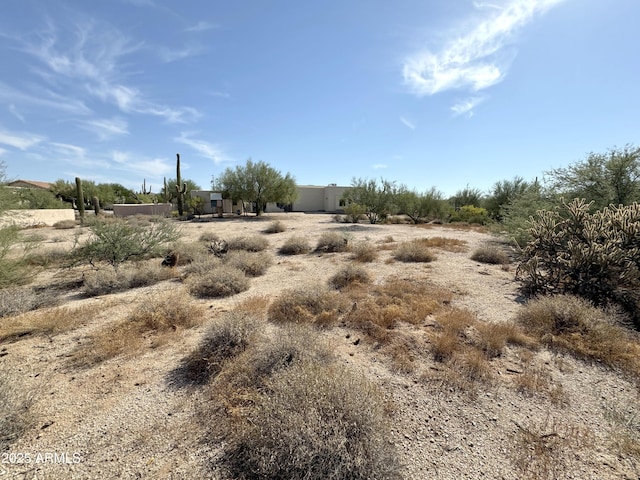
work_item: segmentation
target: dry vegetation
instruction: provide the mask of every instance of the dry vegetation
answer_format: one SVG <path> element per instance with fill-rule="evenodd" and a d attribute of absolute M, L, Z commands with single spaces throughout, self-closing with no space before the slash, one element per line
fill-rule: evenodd
<path fill-rule="evenodd" d="M 164 251 L 176 255 L 176 267 L 160 267 L 161 257 L 95 270 L 86 265 L 64 266 L 75 231 L 66 227 L 37 233 L 47 248 L 31 258 L 36 284 L 0 289 L 0 444 L 2 451 L 81 450 L 84 461 L 73 468 L 44 466 L 51 478 L 300 478 L 315 479 L 470 478 L 535 479 L 558 478 L 637 478 L 640 474 L 639 337 L 618 311 L 601 309 L 573 296 L 540 297 L 519 305 L 513 274 L 499 267 L 510 260 L 478 227 L 417 225 L 357 225 L 338 233 L 328 216 L 297 217 L 290 213 L 286 224 L 249 219 L 222 220 L 215 229 L 185 222 L 181 240 L 167 244 Z M 135 225 L 150 225 L 148 217 L 127 220 Z M 270 235 L 287 230 L 298 231 L 297 235 Z M 207 244 L 218 242 L 225 247 L 214 251 Z M 74 227 L 85 239 L 87 228 Z"/>

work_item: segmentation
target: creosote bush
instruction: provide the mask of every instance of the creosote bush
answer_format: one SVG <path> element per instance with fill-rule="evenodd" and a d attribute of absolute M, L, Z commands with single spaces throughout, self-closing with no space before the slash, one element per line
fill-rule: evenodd
<path fill-rule="evenodd" d="M 251 237 L 235 237 L 227 241 L 227 245 L 229 250 L 243 250 L 251 252 L 259 252 L 265 250 L 269 246 L 269 242 L 264 237 L 260 236 L 255 236 Z"/>
<path fill-rule="evenodd" d="M 348 239 L 343 235 L 339 233 L 335 232 L 324 232 L 318 240 L 317 245 L 315 250 L 319 252 L 344 252 L 348 250 Z"/>
<path fill-rule="evenodd" d="M 197 297 L 206 298 L 213 298 L 231 296 L 242 292 L 248 290 L 249 286 L 249 280 L 245 275 L 243 271 L 231 266 L 223 265 L 221 266 L 199 274 L 190 275 L 186 280 L 185 285 L 189 293 Z"/>
<path fill-rule="evenodd" d="M 414 240 L 412 241 L 404 242 L 397 246 L 396 250 L 394 251 L 393 256 L 396 260 L 404 262 L 429 262 L 433 261 L 437 258 L 428 247 L 423 244 L 420 240 Z"/>
<path fill-rule="evenodd" d="M 523 281 L 525 291 L 530 294 L 549 294 L 566 293 L 582 296 L 597 304 L 616 303 L 620 305 L 640 324 L 640 204 L 636 203 L 626 206 L 610 206 L 590 214 L 591 204 L 579 199 L 575 200 L 552 211 L 542 211 L 532 220 L 529 232 L 531 240 L 522 251 L 522 261 L 517 268 L 516 277 Z"/>
<path fill-rule="evenodd" d="M 340 290 L 352 285 L 362 285 L 371 283 L 371 278 L 369 274 L 365 269 L 358 265 L 348 264 L 340 269 L 340 270 L 329 279 L 329 285 L 335 289 Z"/>
<path fill-rule="evenodd" d="M 510 263 L 509 257 L 500 247 L 487 245 L 477 248 L 472 254 L 471 259 L 478 262 L 490 264 L 496 264 L 505 265 Z"/>
<path fill-rule="evenodd" d="M 399 466 L 394 450 L 389 444 L 389 427 L 385 420 L 384 400 L 378 389 L 364 378 L 335 365 L 328 366 L 311 362 L 306 362 L 274 373 L 265 384 L 265 393 L 256 398 L 256 405 L 232 431 L 222 459 L 233 478 L 260 479 L 302 478 L 386 479 L 399 478 Z"/>
<path fill-rule="evenodd" d="M 279 249 L 279 253 L 286 255 L 296 255 L 303 254 L 307 253 L 311 251 L 311 246 L 306 238 L 297 236 L 295 236 L 287 239 Z"/>

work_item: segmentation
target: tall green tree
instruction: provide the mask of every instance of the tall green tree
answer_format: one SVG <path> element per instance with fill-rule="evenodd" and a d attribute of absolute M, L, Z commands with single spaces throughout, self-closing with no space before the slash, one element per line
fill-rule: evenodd
<path fill-rule="evenodd" d="M 558 193 L 571 198 L 584 198 L 589 202 L 594 201 L 593 208 L 600 209 L 611 204 L 618 205 L 626 205 L 640 201 L 640 147 L 627 145 L 622 148 L 612 148 L 606 153 L 589 153 L 585 160 L 575 162 L 565 168 L 559 168 L 546 172 L 548 179 L 549 186 Z"/>
<path fill-rule="evenodd" d="M 481 190 L 476 188 L 472 188 L 467 185 L 464 189 L 457 191 L 455 195 L 449 198 L 450 205 L 456 209 L 465 206 L 483 207 L 483 194 Z"/>
<path fill-rule="evenodd" d="M 443 193 L 439 191 L 434 187 L 424 193 L 419 193 L 414 190 L 409 190 L 403 185 L 398 188 L 395 196 L 394 203 L 397 208 L 397 213 L 406 215 L 416 224 L 421 221 L 425 221 L 444 218 L 447 208 Z"/>
<path fill-rule="evenodd" d="M 395 204 L 396 196 L 398 193 L 398 188 L 394 182 L 383 179 L 379 182 L 375 179 L 353 178 L 350 187 L 345 190 L 342 198 L 349 203 L 355 203 L 365 208 L 365 214 L 372 225 L 383 220 L 397 208 Z"/>
<path fill-rule="evenodd" d="M 498 221 L 502 221 L 501 209 L 508 204 L 518 196 L 523 194 L 529 188 L 530 184 L 521 177 L 517 176 L 510 180 L 504 180 L 496 182 L 492 188 L 489 197 L 485 199 L 485 207 L 490 217 Z"/>
<path fill-rule="evenodd" d="M 258 216 L 262 214 L 267 203 L 272 202 L 284 204 L 291 204 L 297 197 L 297 191 L 294 177 L 289 173 L 283 174 L 263 161 L 253 162 L 250 158 L 244 166 L 240 165 L 233 168 L 227 168 L 218 179 L 218 184 L 224 193 L 236 201 L 247 201 L 255 204 L 256 212 Z"/>

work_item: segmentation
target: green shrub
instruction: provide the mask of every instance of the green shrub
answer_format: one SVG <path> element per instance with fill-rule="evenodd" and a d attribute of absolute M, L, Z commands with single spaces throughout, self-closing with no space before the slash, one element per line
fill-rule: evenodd
<path fill-rule="evenodd" d="M 207 272 L 189 276 L 185 282 L 187 290 L 194 296 L 204 298 L 213 298 L 230 296 L 248 290 L 249 286 L 249 281 L 245 275 L 241 270 L 230 266 L 223 265 Z"/>
<path fill-rule="evenodd" d="M 257 252 L 265 250 L 269 246 L 269 242 L 264 237 L 258 236 L 252 237 L 236 237 L 231 239 L 227 242 L 227 246 L 229 250 L 243 250 L 251 252 Z"/>
<path fill-rule="evenodd" d="M 509 257 L 504 250 L 497 246 L 487 245 L 480 247 L 473 252 L 471 259 L 481 263 L 505 265 L 510 263 Z"/>
<path fill-rule="evenodd" d="M 325 252 L 344 252 L 348 250 L 348 239 L 343 235 L 339 233 L 335 232 L 324 232 L 319 239 L 315 250 Z"/>
<path fill-rule="evenodd" d="M 449 220 L 451 222 L 464 222 L 474 224 L 484 225 L 490 221 L 487 210 L 483 208 L 470 205 L 465 205 L 451 213 Z"/>
<path fill-rule="evenodd" d="M 282 254 L 287 255 L 295 255 L 307 253 L 311 251 L 311 247 L 307 239 L 303 237 L 294 236 L 287 239 L 278 251 Z"/>
<path fill-rule="evenodd" d="M 640 204 L 607 207 L 593 214 L 589 213 L 590 205 L 581 200 L 577 199 L 552 211 L 542 211 L 532 220 L 529 232 L 532 240 L 522 250 L 522 260 L 517 269 L 516 277 L 524 282 L 524 288 L 526 293 L 568 293 L 582 296 L 597 304 L 618 303 L 640 324 Z"/>
<path fill-rule="evenodd" d="M 349 264 L 340 269 L 338 272 L 329 279 L 329 285 L 333 288 L 340 290 L 355 284 L 367 284 L 371 283 L 371 278 L 368 272 L 360 266 Z"/>
<path fill-rule="evenodd" d="M 403 242 L 397 247 L 393 254 L 393 256 L 396 260 L 404 262 L 431 262 L 436 258 L 432 251 L 419 240 L 415 240 L 413 241 Z"/>
<path fill-rule="evenodd" d="M 345 216 L 347 222 L 356 224 L 365 218 L 366 208 L 363 206 L 356 203 L 352 202 L 344 208 Z"/>
<path fill-rule="evenodd" d="M 224 258 L 224 264 L 239 269 L 249 276 L 255 277 L 263 275 L 273 262 L 271 255 L 270 255 L 265 252 L 253 252 L 241 251 L 232 251 Z"/>

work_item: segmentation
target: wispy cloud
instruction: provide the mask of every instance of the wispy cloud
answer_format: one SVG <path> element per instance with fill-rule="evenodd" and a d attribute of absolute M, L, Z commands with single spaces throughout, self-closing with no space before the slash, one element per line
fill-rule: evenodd
<path fill-rule="evenodd" d="M 54 147 L 56 150 L 64 155 L 70 154 L 76 157 L 83 158 L 86 156 L 86 149 L 75 145 L 63 143 L 51 142 L 50 145 Z"/>
<path fill-rule="evenodd" d="M 7 154 L 7 150 L 0 148 L 0 156 L 3 156 L 6 152 Z"/>
<path fill-rule="evenodd" d="M 25 123 L 25 119 L 23 115 L 19 112 L 17 108 L 14 104 L 10 104 L 8 107 L 9 112 L 15 117 L 23 123 Z"/>
<path fill-rule="evenodd" d="M 127 122 L 121 118 L 114 118 L 110 119 L 97 119 L 84 122 L 81 124 L 82 128 L 90 131 L 96 134 L 100 140 L 107 140 L 115 136 L 124 135 L 129 134 Z"/>
<path fill-rule="evenodd" d="M 157 53 L 162 61 L 166 63 L 170 63 L 176 61 L 201 54 L 204 50 L 203 47 L 196 45 L 192 45 L 179 49 L 172 49 L 167 47 L 163 47 L 156 49 Z"/>
<path fill-rule="evenodd" d="M 401 115 L 400 120 L 408 129 L 415 130 L 416 128 L 415 124 L 402 116 Z"/>
<path fill-rule="evenodd" d="M 225 98 L 225 99 L 229 99 L 232 97 L 231 96 L 228 92 L 220 91 L 212 91 L 208 93 L 211 95 L 211 96 Z"/>
<path fill-rule="evenodd" d="M 181 132 L 180 136 L 174 138 L 174 141 L 189 146 L 203 157 L 210 159 L 216 164 L 228 161 L 228 159 L 217 145 L 211 143 L 203 140 L 192 138 L 193 132 Z"/>
<path fill-rule="evenodd" d="M 451 109 L 456 117 L 457 116 L 467 114 L 472 117 L 473 113 L 473 109 L 485 100 L 485 97 L 472 97 L 467 99 L 460 101 L 452 106 Z"/>
<path fill-rule="evenodd" d="M 389 167 L 385 164 L 381 164 L 379 163 L 371 166 L 371 168 L 378 170 L 379 169 L 385 169 Z"/>
<path fill-rule="evenodd" d="M 31 107 L 46 108 L 71 114 L 82 115 L 86 115 L 92 111 L 80 100 L 63 96 L 44 88 L 39 88 L 38 93 L 32 94 L 21 91 L 0 82 L 0 100 L 25 107 Z"/>
<path fill-rule="evenodd" d="M 485 89 L 501 81 L 507 73 L 509 60 L 504 48 L 511 43 L 515 34 L 538 14 L 541 14 L 565 0 L 504 0 L 493 4 L 475 3 L 476 8 L 485 12 L 469 26 L 465 25 L 464 31 L 453 31 L 440 48 L 435 50 L 427 50 L 409 57 L 405 61 L 403 67 L 404 82 L 413 93 L 420 96 L 433 94 L 452 89 L 467 89 L 478 91 Z"/>
<path fill-rule="evenodd" d="M 20 132 L 21 133 L 9 132 L 0 130 L 0 144 L 13 147 L 23 151 L 27 150 L 33 146 L 36 145 L 44 140 L 44 138 L 36 134 Z"/>
<path fill-rule="evenodd" d="M 201 32 L 219 28 L 219 25 L 215 23 L 211 22 L 203 21 L 201 21 L 196 24 L 187 28 L 186 27 L 186 31 L 191 32 Z"/>

